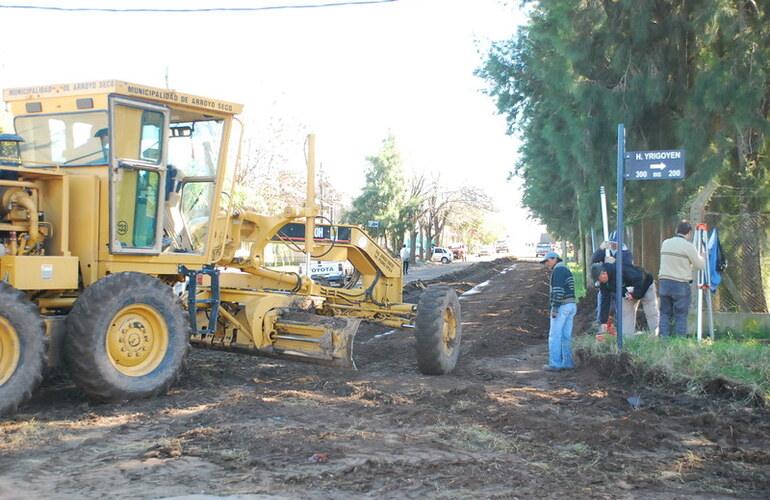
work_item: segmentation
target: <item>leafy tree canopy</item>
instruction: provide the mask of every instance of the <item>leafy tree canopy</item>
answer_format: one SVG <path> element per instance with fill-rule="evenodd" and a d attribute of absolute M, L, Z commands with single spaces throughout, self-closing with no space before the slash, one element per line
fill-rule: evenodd
<path fill-rule="evenodd" d="M 365 185 L 361 194 L 353 200 L 352 208 L 347 215 L 348 222 L 364 226 L 370 221 L 377 221 L 377 227 L 369 228 L 372 236 L 381 236 L 391 240 L 390 244 L 395 249 L 402 238 L 405 228 L 401 219 L 402 211 L 408 202 L 405 178 L 401 157 L 396 145 L 395 137 L 390 133 L 383 141 L 381 150 L 377 155 L 365 158 L 369 164 L 365 174 Z"/>

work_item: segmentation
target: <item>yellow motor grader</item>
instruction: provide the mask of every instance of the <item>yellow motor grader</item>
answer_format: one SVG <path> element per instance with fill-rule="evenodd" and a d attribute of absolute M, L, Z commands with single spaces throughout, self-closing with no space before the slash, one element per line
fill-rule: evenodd
<path fill-rule="evenodd" d="M 155 396 L 167 390 L 180 376 L 190 345 L 352 367 L 352 340 L 361 320 L 415 332 L 417 365 L 423 374 L 443 374 L 452 370 L 457 362 L 461 332 L 460 306 L 454 291 L 446 287 L 427 288 L 417 305 L 402 303 L 402 265 L 358 227 L 321 223 L 316 196 L 313 136 L 307 142 L 307 198 L 303 207 L 288 207 L 279 215 L 263 215 L 232 205 L 233 171 L 227 165 L 237 165 L 237 139 L 234 132 L 242 106 L 235 103 L 115 80 L 6 89 L 3 96 L 14 117 L 14 133 L 0 135 L 0 414 L 10 414 L 31 395 L 47 368 L 65 366 L 76 384 L 94 401 L 115 401 Z M 314 260 L 349 261 L 361 277 L 352 287 L 338 288 L 315 283 L 309 276 L 266 268 L 266 249 L 290 244 Z"/>

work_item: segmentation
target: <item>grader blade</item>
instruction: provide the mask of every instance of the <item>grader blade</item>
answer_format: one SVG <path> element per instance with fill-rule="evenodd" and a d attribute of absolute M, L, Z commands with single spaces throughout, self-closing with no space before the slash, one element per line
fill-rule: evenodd
<path fill-rule="evenodd" d="M 275 332 L 271 348 L 273 353 L 283 357 L 304 358 L 308 361 L 340 367 L 356 369 L 352 356 L 353 340 L 362 319 L 357 318 L 327 317 L 309 313 L 292 311 L 283 312 L 275 324 Z"/>

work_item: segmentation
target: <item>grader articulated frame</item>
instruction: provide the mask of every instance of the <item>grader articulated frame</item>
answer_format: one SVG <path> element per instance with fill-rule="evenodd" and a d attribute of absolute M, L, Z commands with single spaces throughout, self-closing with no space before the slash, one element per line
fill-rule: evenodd
<path fill-rule="evenodd" d="M 228 151 L 234 150 L 233 130 L 243 106 L 230 102 L 113 80 L 8 89 L 3 94 L 14 115 L 15 134 L 0 135 L 0 414 L 10 414 L 31 395 L 47 367 L 66 366 L 74 382 L 94 401 L 114 401 L 154 396 L 164 392 L 179 378 L 190 345 L 353 367 L 352 341 L 361 320 L 415 331 L 417 364 L 425 375 L 451 372 L 457 362 L 461 332 L 460 306 L 454 291 L 445 287 L 428 288 L 417 305 L 403 303 L 401 264 L 358 227 L 316 223 L 314 138 L 308 140 L 308 190 L 304 207 L 288 207 L 279 215 L 263 215 L 231 205 L 225 180 L 236 176 L 226 170 Z M 265 268 L 270 245 L 300 245 L 307 260 L 350 261 L 360 275 L 359 285 L 342 289 L 316 284 L 307 276 Z"/>

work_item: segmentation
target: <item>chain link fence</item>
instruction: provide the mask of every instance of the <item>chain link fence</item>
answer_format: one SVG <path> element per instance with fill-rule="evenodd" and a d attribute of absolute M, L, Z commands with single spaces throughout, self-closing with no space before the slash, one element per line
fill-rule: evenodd
<path fill-rule="evenodd" d="M 728 263 L 727 267 L 722 273 L 722 281 L 718 286 L 712 302 L 714 311 L 733 312 L 752 312 L 767 313 L 770 300 L 770 241 L 768 237 L 768 228 L 770 224 L 770 214 L 766 209 L 770 202 L 770 193 L 757 189 L 750 189 L 719 186 L 709 200 L 704 215 L 710 236 L 712 229 L 717 228 L 723 251 Z"/>

